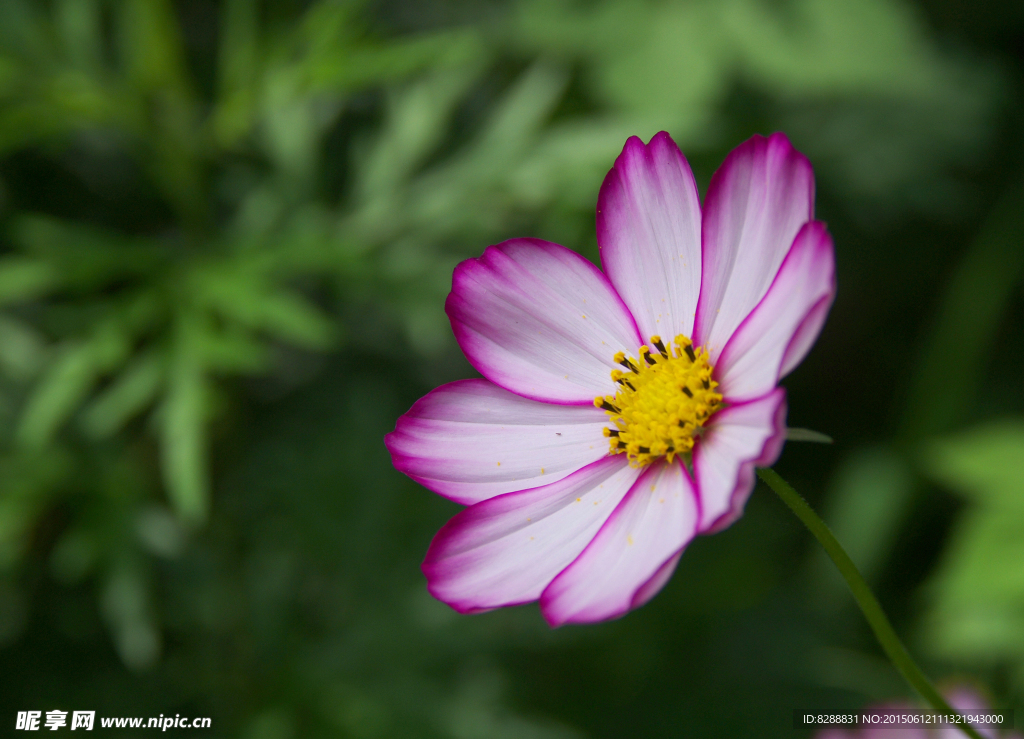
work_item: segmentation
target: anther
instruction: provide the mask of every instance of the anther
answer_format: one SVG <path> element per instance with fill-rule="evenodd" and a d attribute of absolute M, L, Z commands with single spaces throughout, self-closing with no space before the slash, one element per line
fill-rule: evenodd
<path fill-rule="evenodd" d="M 617 369 L 610 371 L 616 394 L 595 398 L 594 405 L 606 411 L 613 420 L 603 432 L 613 454 L 626 453 L 633 467 L 643 467 L 667 455 L 671 458 L 689 453 L 708 418 L 723 406 L 721 396 L 713 392 L 712 368 L 706 351 L 695 346 L 689 338 L 682 335 L 676 337 L 674 343 L 667 345 L 659 335 L 652 335 L 647 345 L 641 346 L 631 358 L 623 351 L 614 354 L 614 362 L 629 371 Z"/>
<path fill-rule="evenodd" d="M 612 357 L 614 361 L 619 364 L 635 373 L 638 373 L 638 368 L 630 359 L 626 358 L 625 353 L 620 351 Z"/>

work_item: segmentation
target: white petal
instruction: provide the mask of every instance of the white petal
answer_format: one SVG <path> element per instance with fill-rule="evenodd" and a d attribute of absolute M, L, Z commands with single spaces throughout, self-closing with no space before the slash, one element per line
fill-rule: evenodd
<path fill-rule="evenodd" d="M 423 565 L 432 595 L 462 612 L 470 612 L 536 600 L 555 576 L 575 559 L 590 541 L 639 476 L 639 471 L 629 467 L 625 454 L 606 457 L 551 485 L 499 496 L 474 505 L 454 517 L 434 538 Z"/>
<path fill-rule="evenodd" d="M 461 503 L 470 504 L 505 493 L 549 484 L 608 454 L 609 444 L 602 431 L 608 424 L 606 413 L 592 406 L 566 406 L 543 403 L 520 397 L 481 378 L 454 382 L 436 389 L 418 401 L 398 422 L 395 430 L 384 439 L 396 468 L 430 489 Z"/>
<path fill-rule="evenodd" d="M 814 195 L 813 171 L 807 159 L 792 147 L 785 135 L 778 133 L 767 138 L 756 136 L 736 148 L 713 176 L 705 202 L 702 227 L 702 281 L 694 332 L 694 343 L 708 348 L 713 364 L 736 328 L 764 296 L 800 228 L 813 217 Z"/>
<path fill-rule="evenodd" d="M 635 609 L 645 604 L 655 596 L 667 583 L 671 578 L 677 566 L 682 554 L 681 550 L 673 557 L 666 561 L 652 577 L 634 594 L 630 609 Z"/>
<path fill-rule="evenodd" d="M 696 184 L 687 161 L 669 135 L 661 131 L 645 146 L 639 138 L 631 137 L 602 184 L 597 207 L 597 238 L 605 271 L 635 318 L 645 343 L 655 333 L 670 341 L 680 332 L 691 337 L 701 278 L 701 214 Z"/>
<path fill-rule="evenodd" d="M 619 617 L 652 595 L 649 584 L 664 585 L 665 564 L 678 555 L 693 537 L 698 516 L 694 485 L 678 460 L 672 464 L 654 464 L 646 470 L 582 554 L 546 587 L 541 599 L 542 611 L 550 624 L 557 625 L 569 622 L 592 622 Z"/>
<path fill-rule="evenodd" d="M 459 344 L 474 367 L 489 380 L 517 394 L 542 402 L 589 405 L 597 395 L 614 393 L 610 373 L 616 366 L 611 358 L 619 351 L 634 353 L 641 342 L 633 318 L 603 273 L 580 255 L 556 244 L 535 239 L 515 239 L 487 249 L 480 258 L 467 260 L 456 268 L 446 309 Z"/>
<path fill-rule="evenodd" d="M 784 371 L 796 366 L 813 344 L 824 321 L 835 294 L 835 273 L 832 241 L 823 223 L 812 220 L 801 229 L 769 290 L 762 300 L 737 329 L 720 354 L 716 368 L 721 392 L 728 401 L 740 401 L 763 396 L 774 388 Z"/>
<path fill-rule="evenodd" d="M 785 440 L 785 427 L 786 406 L 784 389 L 778 388 L 765 397 L 728 407 L 713 415 L 707 429 L 695 447 L 693 457 L 694 471 L 701 504 L 701 518 L 699 529 L 700 533 L 713 533 L 724 529 L 740 517 L 755 482 L 755 467 L 771 465 L 778 458 Z"/>

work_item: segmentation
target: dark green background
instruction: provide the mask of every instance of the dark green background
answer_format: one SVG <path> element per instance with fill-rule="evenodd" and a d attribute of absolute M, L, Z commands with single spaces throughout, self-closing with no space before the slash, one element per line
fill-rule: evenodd
<path fill-rule="evenodd" d="M 743 519 L 723 533 L 693 542 L 668 586 L 652 603 L 616 622 L 549 630 L 534 605 L 463 617 L 429 598 L 418 566 L 433 534 L 458 508 L 393 471 L 382 440 L 401 413 L 434 385 L 473 374 L 452 340 L 442 309 L 453 265 L 508 237 L 532 236 L 560 242 L 596 260 L 594 205 L 601 180 L 627 137 L 669 130 L 689 158 L 702 191 L 725 154 L 752 134 L 784 130 L 816 166 L 818 214 L 835 237 L 839 295 L 815 350 L 787 380 L 790 423 L 834 436 L 834 446 L 789 443 L 776 469 L 817 507 L 860 565 L 913 653 L 940 684 L 969 680 L 998 707 L 1024 706 L 1024 336 L 1024 199 L 1022 161 L 1024 12 L 1020 3 L 776 0 L 444 2 L 5 0 L 0 5 L 0 726 L 23 710 L 96 710 L 99 716 L 211 716 L 214 736 L 278 739 L 293 737 L 548 737 L 793 736 L 792 709 L 844 710 L 908 696 L 837 577 L 798 522 L 764 486 L 756 488 Z"/>

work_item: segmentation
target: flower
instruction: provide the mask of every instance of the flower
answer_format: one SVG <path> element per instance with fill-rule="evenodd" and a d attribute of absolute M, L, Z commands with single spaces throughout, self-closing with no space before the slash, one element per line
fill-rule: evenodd
<path fill-rule="evenodd" d="M 953 723 L 914 724 L 914 720 L 922 718 L 922 712 L 906 702 L 873 706 L 854 715 L 861 718 L 868 716 L 875 717 L 877 724 L 866 723 L 863 728 L 855 729 L 832 728 L 823 730 L 815 735 L 815 739 L 963 739 L 966 735 Z M 995 715 L 987 703 L 974 689 L 964 686 L 958 686 L 944 693 L 948 704 L 958 711 L 986 717 Z M 990 739 L 1022 739 L 1021 734 L 1014 732 L 1006 734 L 995 731 L 990 721 L 985 724 L 974 724 L 979 734 Z"/>
<path fill-rule="evenodd" d="M 662 131 L 647 144 L 632 136 L 602 184 L 597 205 L 597 236 L 604 272 L 568 248 L 537 239 L 510 239 L 457 266 L 445 308 L 462 351 L 484 378 L 450 382 L 417 401 L 385 439 L 396 468 L 431 490 L 467 506 L 435 536 L 423 564 L 431 595 L 465 613 L 540 600 L 541 611 L 551 626 L 616 618 L 650 600 L 668 581 L 684 548 L 696 535 L 720 531 L 738 518 L 754 485 L 754 467 L 774 463 L 785 441 L 785 391 L 776 384 L 806 355 L 825 321 L 835 291 L 833 245 L 824 223 L 813 220 L 814 186 L 812 167 L 783 134 L 752 138 L 733 151 L 712 178 L 702 211 L 690 166 L 670 136 Z"/>

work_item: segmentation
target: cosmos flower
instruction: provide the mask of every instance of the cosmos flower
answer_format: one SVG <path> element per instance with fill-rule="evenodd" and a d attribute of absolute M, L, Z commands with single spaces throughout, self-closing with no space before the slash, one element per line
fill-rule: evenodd
<path fill-rule="evenodd" d="M 664 586 L 692 537 L 725 529 L 740 516 L 754 484 L 754 468 L 775 462 L 785 440 L 785 392 L 777 382 L 799 364 L 816 339 L 834 298 L 833 244 L 824 224 L 813 219 L 814 185 L 812 167 L 783 134 L 752 138 L 733 151 L 712 178 L 702 211 L 690 166 L 669 135 L 662 131 L 647 144 L 632 136 L 601 186 L 597 208 L 597 237 L 604 272 L 566 247 L 537 239 L 510 239 L 457 266 L 445 308 L 461 349 L 483 377 L 440 386 L 414 404 L 385 439 L 396 468 L 431 490 L 467 506 L 434 537 L 423 566 L 431 594 L 463 613 L 537 601 L 550 625 L 616 618 L 648 601 Z"/>

